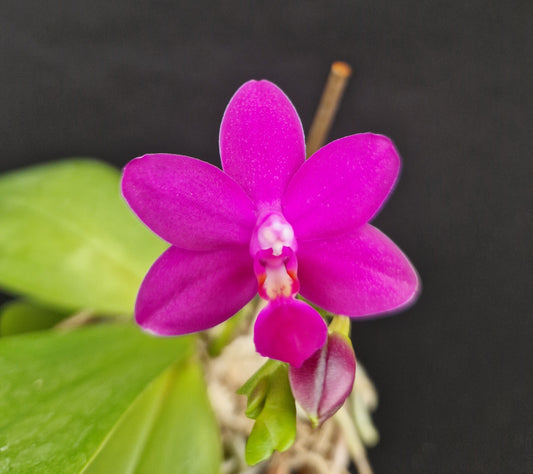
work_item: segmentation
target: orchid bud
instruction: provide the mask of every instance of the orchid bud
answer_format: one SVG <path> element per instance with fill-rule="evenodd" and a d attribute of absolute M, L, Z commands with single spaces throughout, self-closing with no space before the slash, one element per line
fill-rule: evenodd
<path fill-rule="evenodd" d="M 290 365 L 289 372 L 289 378 L 293 394 L 295 398 L 308 415 L 314 427 L 318 426 L 335 413 L 342 405 L 352 390 L 355 377 L 356 359 L 350 339 L 341 333 L 333 332 L 328 335 L 327 343 L 309 358 L 298 368 Z"/>

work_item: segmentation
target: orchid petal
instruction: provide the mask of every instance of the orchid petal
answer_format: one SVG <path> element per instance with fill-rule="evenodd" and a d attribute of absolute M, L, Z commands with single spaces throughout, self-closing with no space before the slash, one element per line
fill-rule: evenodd
<path fill-rule="evenodd" d="M 180 247 L 192 250 L 209 250 L 234 245 L 248 246 L 255 222 L 254 205 L 236 183 L 219 169 L 205 162 L 185 156 L 165 154 L 144 155 L 132 161 L 125 167 L 122 182 L 122 192 L 127 202 L 137 215 L 151 230 L 170 243 Z"/>
<path fill-rule="evenodd" d="M 254 297 L 257 291 L 257 287 L 252 268 L 253 263 L 246 248 L 234 248 L 200 252 L 171 247 L 152 265 L 141 286 L 136 303 L 135 314 L 136 321 L 143 329 L 156 334 L 165 336 L 186 334 L 207 329 L 216 325 L 231 317 Z"/>
<path fill-rule="evenodd" d="M 402 251 L 387 237 L 368 223 L 356 231 L 336 238 L 311 241 L 300 241 L 298 253 L 300 291 L 303 296 L 319 306 L 334 313 L 355 317 L 361 317 L 399 310 L 413 302 L 419 291 L 419 280 L 416 271 Z"/>
<path fill-rule="evenodd" d="M 293 227 L 297 240 L 331 237 L 351 230 L 369 221 L 378 211 L 392 190 L 400 170 L 400 158 L 391 141 L 384 136 L 367 133 L 348 136 L 330 143 L 319 150 L 307 160 L 293 177 L 282 200 L 283 214 Z"/>
<path fill-rule="evenodd" d="M 305 160 L 305 150 L 304 135 L 301 123 L 295 108 L 285 94 L 273 83 L 264 81 L 249 81 L 239 88 L 227 106 L 220 129 L 220 153 L 223 170 L 235 180 L 255 203 L 267 203 L 278 202 L 283 194 L 291 177 Z"/>
<path fill-rule="evenodd" d="M 258 314 L 254 329 L 254 340 L 257 350 L 261 355 L 285 362 L 298 367 L 317 350 L 323 346 L 327 338 L 327 326 L 318 312 L 306 303 L 293 299 L 288 299 L 272 302 Z"/>

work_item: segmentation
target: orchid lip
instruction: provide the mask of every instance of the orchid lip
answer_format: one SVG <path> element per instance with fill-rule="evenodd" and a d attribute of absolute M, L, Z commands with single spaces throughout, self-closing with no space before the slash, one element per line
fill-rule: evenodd
<path fill-rule="evenodd" d="M 254 270 L 258 283 L 258 292 L 261 297 L 269 301 L 281 299 L 286 299 L 296 295 L 299 290 L 299 284 L 297 276 L 297 260 L 295 255 L 291 248 L 287 247 L 283 247 L 280 255 L 274 257 L 272 249 L 261 250 L 257 252 L 254 258 Z"/>

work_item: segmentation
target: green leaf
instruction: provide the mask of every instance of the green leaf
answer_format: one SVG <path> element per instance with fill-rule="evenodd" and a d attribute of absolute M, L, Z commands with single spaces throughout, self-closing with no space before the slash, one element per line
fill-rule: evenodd
<path fill-rule="evenodd" d="M 131 404 L 146 387 L 175 361 L 182 361 L 191 356 L 194 346 L 192 338 L 157 338 L 143 334 L 139 329 L 131 324 L 91 326 L 69 332 L 50 331 L 0 339 L 0 472 L 27 473 L 78 473 L 100 448 L 117 422 Z"/>
<path fill-rule="evenodd" d="M 179 364 L 175 364 L 152 384 L 134 403 L 117 425 L 102 448 L 85 468 L 83 474 L 115 473 L 128 474 L 156 473 L 161 474 L 213 474 L 220 471 L 221 461 L 221 444 L 218 434 L 218 427 L 211 410 L 201 369 L 196 361 L 187 361 Z"/>
<path fill-rule="evenodd" d="M 294 398 L 289 383 L 287 365 L 277 361 L 269 360 L 239 389 L 238 393 L 248 395 L 247 416 L 256 420 L 254 426 L 246 444 L 245 457 L 248 464 L 254 465 L 270 457 L 274 450 L 283 451 L 287 449 L 293 444 L 296 433 L 296 411 Z"/>
<path fill-rule="evenodd" d="M 69 315 L 68 313 L 50 309 L 29 301 L 18 300 L 11 301 L 3 305 L 0 309 L 0 336 L 10 336 L 23 333 L 48 329 L 54 326 Z"/>
<path fill-rule="evenodd" d="M 270 377 L 282 364 L 279 360 L 268 359 L 245 383 L 236 393 L 247 396 L 247 403 L 246 416 L 252 419 L 256 419 L 263 409 L 266 397 L 270 384 Z"/>
<path fill-rule="evenodd" d="M 12 292 L 24 294 L 51 305 L 72 310 L 87 309 L 110 314 L 132 314 L 136 293 L 147 270 L 167 245 L 142 225 L 129 209 L 120 195 L 118 170 L 101 162 L 85 159 L 78 159 L 48 164 L 10 173 L 0 178 L 0 285 Z"/>

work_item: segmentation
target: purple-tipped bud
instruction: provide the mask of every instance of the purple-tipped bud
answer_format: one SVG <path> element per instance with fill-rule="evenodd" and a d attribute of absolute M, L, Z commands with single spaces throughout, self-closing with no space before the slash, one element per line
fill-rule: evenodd
<path fill-rule="evenodd" d="M 293 394 L 295 398 L 308 415 L 313 425 L 318 426 L 335 413 L 342 405 L 352 390 L 355 377 L 356 359 L 350 339 L 336 331 L 328 335 L 327 343 L 309 358 L 298 369 L 291 365 L 288 373 Z"/>

